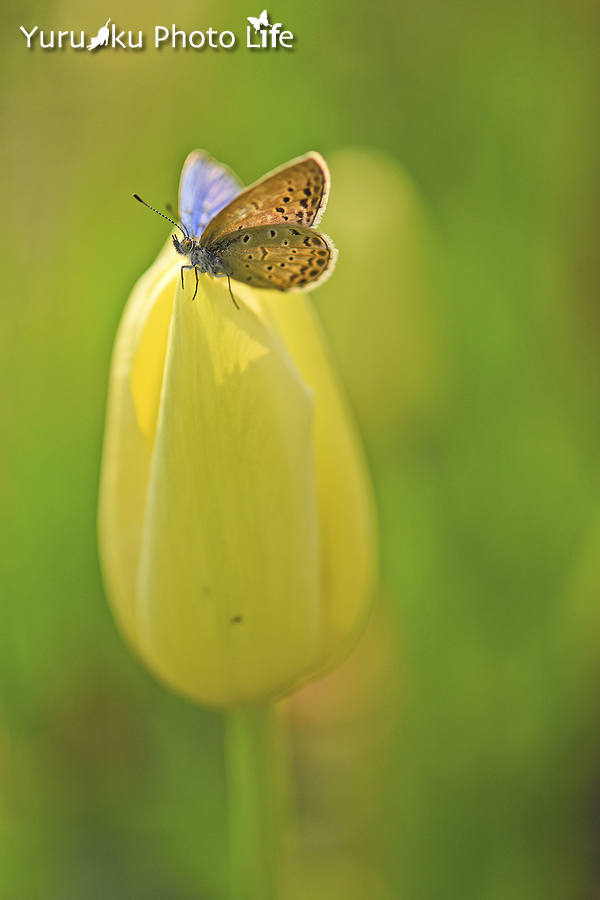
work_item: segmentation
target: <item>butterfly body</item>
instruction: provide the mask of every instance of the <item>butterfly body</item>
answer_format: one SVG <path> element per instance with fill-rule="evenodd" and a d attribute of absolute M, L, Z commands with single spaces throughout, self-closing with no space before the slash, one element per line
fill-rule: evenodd
<path fill-rule="evenodd" d="M 196 296 L 199 274 L 232 279 L 256 288 L 286 291 L 311 289 L 326 279 L 334 268 L 337 253 L 330 239 L 315 229 L 326 206 L 329 190 L 329 172 L 324 159 L 317 153 L 309 153 L 275 170 L 245 189 L 234 174 L 203 151 L 197 150 L 189 155 L 184 165 L 180 184 L 179 207 L 183 239 L 173 234 L 173 244 L 176 251 L 187 258 L 188 263 L 182 267 L 182 285 L 184 269 L 194 269 L 196 276 Z"/>
<path fill-rule="evenodd" d="M 218 257 L 216 253 L 200 246 L 199 242 L 191 238 L 184 238 L 181 242 L 175 234 L 172 238 L 175 250 L 181 255 L 187 257 L 189 261 L 189 265 L 182 268 L 195 268 L 199 274 L 208 274 L 215 278 L 227 274 L 223 271 Z"/>

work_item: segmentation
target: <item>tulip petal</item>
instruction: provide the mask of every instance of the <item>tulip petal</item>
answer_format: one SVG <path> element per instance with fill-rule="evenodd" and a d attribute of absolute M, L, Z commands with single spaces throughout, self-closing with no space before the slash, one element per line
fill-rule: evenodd
<path fill-rule="evenodd" d="M 139 427 L 141 415 L 139 406 L 134 403 L 131 387 L 131 378 L 140 345 L 143 341 L 147 323 L 155 308 L 172 308 L 174 295 L 173 284 L 175 276 L 173 249 L 163 252 L 149 270 L 137 283 L 130 297 L 119 328 L 112 359 L 99 500 L 99 541 L 103 572 L 109 600 L 115 616 L 129 641 L 137 651 L 141 652 L 138 633 L 135 597 L 141 542 L 141 517 L 144 510 L 152 443 Z M 157 374 L 153 379 L 155 389 L 157 378 L 161 377 L 164 355 L 153 358 Z"/>
<path fill-rule="evenodd" d="M 190 274 L 186 275 L 187 292 L 181 290 L 179 259 L 168 245 L 133 291 L 123 317 L 113 355 L 101 482 L 99 523 L 101 554 L 108 596 L 122 632 L 145 663 L 171 687 L 203 704 L 225 706 L 264 701 L 293 689 L 339 662 L 357 639 L 368 611 L 373 578 L 374 518 L 368 477 L 354 426 L 333 371 L 312 305 L 304 294 L 283 295 L 233 285 L 241 309 L 234 307 L 224 282 L 201 277 L 196 299 L 191 301 Z"/>
<path fill-rule="evenodd" d="M 326 657 L 322 663 L 326 669 L 333 667 L 347 654 L 362 632 L 374 592 L 375 564 L 375 516 L 369 476 L 354 422 L 330 359 L 326 343 L 311 301 L 301 292 L 282 297 L 268 291 L 260 291 L 263 313 L 280 335 L 306 384 L 313 389 L 315 397 L 314 439 L 321 568 L 320 572 L 321 614 L 326 632 Z"/>
<path fill-rule="evenodd" d="M 284 344 L 246 302 L 235 308 L 224 283 L 201 277 L 196 300 L 178 284 L 170 327 L 155 441 L 148 482 L 138 580 L 136 585 L 138 639 L 144 644 L 146 661 L 175 689 L 205 704 L 223 705 L 262 701 L 287 689 L 313 667 L 323 653 L 323 631 L 319 605 L 319 540 L 312 429 L 314 400 Z"/>

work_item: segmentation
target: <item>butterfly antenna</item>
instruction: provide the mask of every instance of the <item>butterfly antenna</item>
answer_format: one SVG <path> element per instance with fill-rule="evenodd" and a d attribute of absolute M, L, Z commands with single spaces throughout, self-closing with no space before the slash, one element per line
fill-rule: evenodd
<path fill-rule="evenodd" d="M 188 237 L 185 231 L 180 224 L 179 224 L 172 219 L 148 204 L 144 201 L 138 195 L 134 193 L 133 197 L 145 206 L 167 220 L 173 224 L 173 225 L 181 230 L 185 237 Z"/>

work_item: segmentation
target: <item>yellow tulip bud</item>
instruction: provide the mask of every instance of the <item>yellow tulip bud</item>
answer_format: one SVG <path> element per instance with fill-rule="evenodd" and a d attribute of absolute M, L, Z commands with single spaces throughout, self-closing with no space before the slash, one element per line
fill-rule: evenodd
<path fill-rule="evenodd" d="M 194 273 L 187 273 L 188 290 L 181 289 L 179 257 L 168 246 L 134 288 L 122 318 L 112 360 L 100 493 L 99 530 L 102 565 L 110 604 L 124 636 L 141 659 L 171 688 L 205 705 L 228 706 L 266 701 L 292 689 L 340 661 L 360 635 L 368 609 L 373 574 L 374 534 L 370 487 L 359 443 L 331 367 L 316 318 L 305 294 L 255 290 L 233 283 L 239 310 L 233 304 L 225 281 L 202 276 L 193 302 Z"/>

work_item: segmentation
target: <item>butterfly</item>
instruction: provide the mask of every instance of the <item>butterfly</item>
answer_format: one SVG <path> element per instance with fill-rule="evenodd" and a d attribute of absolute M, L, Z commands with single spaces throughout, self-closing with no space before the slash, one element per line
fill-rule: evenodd
<path fill-rule="evenodd" d="M 294 160 L 268 174 L 246 189 L 228 167 L 216 161 L 204 151 L 196 150 L 189 155 L 184 165 L 180 182 L 179 205 L 180 224 L 151 207 L 156 212 L 170 221 L 183 233 L 183 239 L 175 234 L 172 238 L 175 250 L 190 261 L 181 267 L 182 288 L 184 269 L 194 269 L 196 277 L 195 299 L 198 288 L 198 275 L 207 273 L 213 277 L 227 277 L 232 301 L 238 306 L 231 290 L 231 279 L 258 288 L 286 291 L 311 289 L 321 283 L 331 274 L 338 256 L 331 239 L 315 229 L 326 207 L 330 182 L 328 167 L 319 153 L 312 152 Z M 136 199 L 145 204 L 137 194 Z"/>
<path fill-rule="evenodd" d="M 270 24 L 268 20 L 266 8 L 261 14 L 259 18 L 251 17 L 247 17 L 248 19 L 255 29 L 257 33 L 262 27 L 269 28 Z"/>

